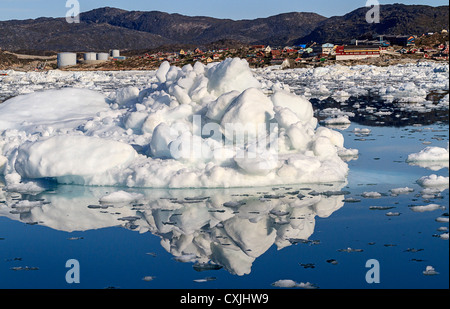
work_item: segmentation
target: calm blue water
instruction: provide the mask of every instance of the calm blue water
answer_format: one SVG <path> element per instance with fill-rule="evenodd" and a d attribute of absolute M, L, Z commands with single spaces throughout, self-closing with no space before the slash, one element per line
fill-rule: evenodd
<path fill-rule="evenodd" d="M 438 237 L 445 232 L 440 227 L 448 227 L 448 222 L 437 222 L 436 218 L 448 218 L 449 190 L 435 191 L 433 197 L 423 198 L 417 179 L 433 174 L 448 176 L 448 167 L 437 170 L 408 165 L 405 160 L 410 153 L 418 152 L 427 146 L 422 141 L 430 141 L 432 146 L 446 147 L 448 142 L 448 125 L 412 126 L 403 128 L 383 127 L 368 127 L 355 124 L 342 131 L 346 147 L 359 149 L 359 158 L 348 162 L 350 170 L 347 184 L 291 185 L 279 188 L 261 188 L 222 190 L 130 190 L 118 188 L 90 188 L 75 186 L 59 186 L 35 196 L 0 191 L 0 288 L 14 288 L 100 289 L 111 287 L 126 289 L 228 289 L 232 288 L 271 289 L 273 283 L 281 279 L 288 279 L 298 282 L 309 282 L 322 289 L 440 289 L 449 287 L 449 241 Z M 116 190 L 143 193 L 145 201 L 99 208 L 99 198 Z M 366 279 L 366 263 L 370 258 L 379 261 L 380 283 L 367 284 Z M 66 273 L 72 269 L 65 264 L 70 258 L 79 261 L 79 283 L 66 283 Z M 414 212 L 408 206 L 438 204 L 444 208 L 426 212 Z M 392 197 L 389 189 L 411 187 L 413 192 Z M 355 127 L 372 129 L 370 135 L 361 138 L 352 132 Z M 209 263 L 221 269 L 197 271 L 196 262 Z M 35 207 L 13 207 L 20 200 L 36 201 Z M 440 274 L 426 277 L 422 272 L 430 265 Z M 377 192 L 383 195 L 379 198 L 364 198 L 363 192 Z M 371 206 L 394 207 L 386 210 L 370 209 Z M 387 212 L 399 212 L 399 216 L 386 216 Z M 208 278 L 203 282 L 193 281 Z"/>

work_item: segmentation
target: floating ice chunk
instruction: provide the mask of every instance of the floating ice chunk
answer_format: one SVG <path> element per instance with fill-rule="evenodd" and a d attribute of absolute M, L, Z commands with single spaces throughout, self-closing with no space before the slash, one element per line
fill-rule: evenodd
<path fill-rule="evenodd" d="M 431 266 L 427 266 L 425 271 L 423 271 L 423 274 L 429 276 L 433 275 L 437 275 L 440 273 L 438 272 L 434 269 L 435 268 Z"/>
<path fill-rule="evenodd" d="M 363 192 L 361 195 L 362 197 L 367 198 L 380 198 L 382 195 L 378 192 Z"/>
<path fill-rule="evenodd" d="M 12 192 L 24 193 L 31 194 L 37 194 L 47 190 L 43 185 L 38 182 L 34 181 L 25 181 L 21 182 L 19 181 L 15 181 L 17 182 L 10 183 L 6 186 L 6 190 Z"/>
<path fill-rule="evenodd" d="M 401 213 L 397 212 L 389 212 L 384 215 L 391 217 L 392 216 L 400 216 Z"/>
<path fill-rule="evenodd" d="M 356 249 L 348 247 L 348 248 L 336 250 L 339 252 L 346 252 L 350 253 L 355 252 L 363 252 L 363 249 Z"/>
<path fill-rule="evenodd" d="M 54 128 L 73 128 L 77 126 L 101 112 L 108 111 L 109 107 L 103 95 L 97 92 L 91 90 L 67 88 L 59 90 L 50 90 L 18 96 L 6 101 L 0 105 L 0 130 L 11 129 L 19 129 L 23 130 L 28 128 L 33 129 L 35 126 L 42 125 L 52 126 Z"/>
<path fill-rule="evenodd" d="M 439 209 L 444 209 L 446 208 L 437 204 L 428 204 L 430 205 L 416 206 L 411 206 L 410 209 L 415 212 L 420 212 L 433 211 Z"/>
<path fill-rule="evenodd" d="M 114 168 L 126 168 L 137 155 L 136 151 L 129 145 L 120 142 L 97 138 L 84 136 L 56 136 L 48 139 L 32 143 L 25 144 L 19 148 L 15 168 L 22 177 L 27 178 L 43 178 L 50 177 L 79 176 L 89 176 L 102 174 Z"/>
<path fill-rule="evenodd" d="M 298 288 L 311 289 L 315 289 L 318 287 L 317 286 L 309 282 L 304 283 L 302 282 L 298 283 L 292 280 L 288 279 L 282 279 L 272 283 L 272 286 L 283 288 Z"/>
<path fill-rule="evenodd" d="M 198 283 L 202 283 L 216 280 L 216 277 L 204 277 L 206 278 L 198 279 L 194 279 L 193 281 Z"/>
<path fill-rule="evenodd" d="M 273 283 L 272 282 L 272 286 L 284 288 L 291 288 L 296 287 L 298 283 L 292 280 L 288 279 L 282 279 L 277 281 Z"/>
<path fill-rule="evenodd" d="M 137 193 L 131 193 L 124 191 L 118 191 L 101 197 L 99 201 L 102 203 L 120 203 L 131 202 L 136 201 L 144 197 L 142 196 L 144 195 Z"/>
<path fill-rule="evenodd" d="M 449 161 L 449 152 L 448 147 L 447 145 L 447 149 L 439 147 L 427 147 L 419 152 L 419 153 L 410 154 L 407 159 L 407 162 L 429 161 Z"/>
<path fill-rule="evenodd" d="M 449 238 L 449 233 L 447 232 L 448 233 L 444 233 L 439 236 L 441 239 L 448 240 Z"/>
<path fill-rule="evenodd" d="M 371 133 L 371 130 L 367 128 L 355 128 L 353 131 L 353 133 L 363 135 L 367 135 Z"/>
<path fill-rule="evenodd" d="M 421 177 L 421 178 L 417 180 L 417 183 L 423 187 L 429 187 L 448 188 L 449 186 L 449 177 L 441 176 L 435 175 L 437 174 L 433 174 L 429 176 L 427 176 Z"/>
<path fill-rule="evenodd" d="M 398 188 L 390 189 L 391 194 L 392 196 L 396 196 L 402 194 L 407 194 L 415 191 L 414 190 L 414 189 L 407 187 L 403 187 L 405 188 Z"/>
<path fill-rule="evenodd" d="M 88 185 L 108 185 L 134 187 L 210 187 L 257 186 L 292 183 L 312 183 L 344 181 L 348 173 L 348 166 L 339 155 L 345 153 L 343 135 L 326 128 L 318 128 L 310 101 L 284 90 L 277 90 L 271 97 L 264 93 L 259 82 L 244 59 L 228 59 L 223 62 L 205 66 L 199 63 L 181 68 L 171 67 L 168 62 L 163 63 L 157 72 L 143 73 L 141 83 L 109 93 L 108 100 L 116 104 L 108 104 L 104 95 L 91 91 L 77 89 L 51 90 L 10 99 L 0 106 L 0 125 L 7 129 L 0 137 L 0 159 L 6 168 L 3 172 L 10 180 L 9 185 L 25 184 L 26 178 L 52 177 L 63 183 L 74 183 Z M 92 78 L 117 83 L 123 78 L 127 84 L 131 79 L 127 73 L 116 77 L 113 73 L 106 76 L 83 72 L 51 77 L 61 85 L 76 81 L 77 86 L 92 87 Z M 253 144 L 256 137 L 270 137 L 262 143 L 275 143 L 280 149 L 255 150 Z M 328 78 L 328 70 L 316 71 L 317 76 Z M 269 166 L 263 173 L 257 167 L 261 162 Z M 273 86 L 274 82 L 265 80 L 265 86 Z M 181 155 L 174 156 L 173 150 L 181 150 Z M 138 93 L 138 87 L 151 86 Z M 276 79 L 278 73 L 267 70 Z M 197 126 L 196 118 L 201 119 L 201 124 Z"/>

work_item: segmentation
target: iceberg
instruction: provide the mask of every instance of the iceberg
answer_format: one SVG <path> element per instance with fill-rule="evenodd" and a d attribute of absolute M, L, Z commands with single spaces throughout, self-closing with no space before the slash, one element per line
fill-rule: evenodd
<path fill-rule="evenodd" d="M 236 58 L 206 65 L 198 63 L 180 68 L 163 63 L 157 72 L 149 75 L 150 82 L 144 89 L 133 86 L 119 89 L 109 96 L 93 90 L 69 88 L 28 93 L 8 100 L 0 105 L 0 167 L 9 185 L 45 178 L 53 179 L 62 184 L 79 184 L 91 186 L 110 186 L 164 188 L 181 188 L 242 187 L 306 183 L 345 182 L 349 167 L 340 156 L 346 151 L 342 134 L 329 128 L 319 127 L 310 102 L 305 98 L 292 93 L 285 89 L 275 89 L 273 94 L 267 95 L 246 61 Z"/>

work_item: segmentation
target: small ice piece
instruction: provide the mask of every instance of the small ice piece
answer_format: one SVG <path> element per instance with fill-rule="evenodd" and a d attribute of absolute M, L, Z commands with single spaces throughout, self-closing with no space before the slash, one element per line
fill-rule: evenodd
<path fill-rule="evenodd" d="M 435 219 L 436 222 L 445 223 L 449 223 L 449 218 L 447 217 L 439 217 Z"/>
<path fill-rule="evenodd" d="M 416 206 L 411 206 L 410 209 L 415 212 L 422 212 L 433 211 L 439 209 L 444 209 L 446 208 L 437 204 L 428 204 L 430 205 Z"/>
<path fill-rule="evenodd" d="M 363 249 L 356 249 L 348 247 L 349 248 L 336 250 L 339 252 L 349 252 L 347 253 L 356 252 L 363 252 Z"/>
<path fill-rule="evenodd" d="M 379 192 L 365 192 L 361 194 L 362 197 L 367 198 L 378 198 L 382 196 Z"/>
<path fill-rule="evenodd" d="M 440 147 L 427 147 L 418 153 L 416 153 L 410 154 L 407 159 L 407 162 L 428 161 L 449 161 L 449 155 L 448 146 L 447 149 Z"/>
<path fill-rule="evenodd" d="M 417 183 L 421 186 L 427 188 L 427 187 L 431 187 L 448 188 L 449 186 L 449 177 L 441 176 L 435 175 L 437 174 L 433 174 L 429 176 L 424 176 L 417 180 Z"/>
<path fill-rule="evenodd" d="M 206 277 L 202 279 L 194 279 L 193 281 L 198 283 L 202 283 L 216 280 L 216 277 Z"/>
<path fill-rule="evenodd" d="M 153 276 L 146 276 L 142 278 L 142 280 L 148 282 L 152 281 L 157 277 Z"/>
<path fill-rule="evenodd" d="M 351 197 L 344 199 L 344 202 L 347 203 L 357 203 L 362 202 L 360 201 L 362 200 L 358 199 L 352 197 Z"/>
<path fill-rule="evenodd" d="M 384 215 L 388 216 L 400 216 L 401 213 L 397 212 L 389 212 Z"/>
<path fill-rule="evenodd" d="M 302 282 L 298 283 L 292 280 L 288 279 L 282 279 L 284 280 L 279 280 L 273 283 L 272 282 L 272 286 L 284 288 L 295 288 L 297 287 L 307 289 L 315 289 L 318 287 L 317 286 L 309 282 L 304 283 Z"/>
<path fill-rule="evenodd" d="M 427 266 L 425 271 L 423 271 L 423 274 L 429 276 L 434 275 L 438 275 L 439 273 L 431 266 Z"/>
<path fill-rule="evenodd" d="M 449 233 L 447 232 L 448 233 L 444 233 L 439 236 L 441 239 L 448 240 L 449 238 Z"/>
<path fill-rule="evenodd" d="M 411 192 L 414 192 L 414 189 L 407 187 L 403 187 L 405 188 L 395 188 L 390 190 L 392 196 L 396 196 L 402 194 L 407 194 Z"/>
<path fill-rule="evenodd" d="M 369 135 L 371 132 L 371 130 L 367 128 L 355 128 L 353 131 L 353 133 L 361 135 Z"/>
<path fill-rule="evenodd" d="M 140 199 L 143 198 L 143 195 L 138 193 L 130 193 L 123 191 L 117 191 L 101 197 L 99 201 L 102 203 L 129 203 Z"/>
<path fill-rule="evenodd" d="M 294 281 L 289 279 L 281 279 L 283 280 L 279 280 L 273 283 L 272 282 L 272 286 L 284 288 L 292 288 L 297 286 L 297 282 Z"/>
<path fill-rule="evenodd" d="M 374 210 L 387 210 L 395 208 L 394 206 L 370 206 L 369 209 Z"/>

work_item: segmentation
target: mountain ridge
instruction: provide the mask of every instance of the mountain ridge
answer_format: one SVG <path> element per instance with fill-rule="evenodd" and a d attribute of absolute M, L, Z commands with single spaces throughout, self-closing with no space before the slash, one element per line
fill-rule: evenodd
<path fill-rule="evenodd" d="M 245 44 L 262 44 L 276 46 L 305 43 L 312 41 L 320 43 L 347 41 L 354 38 L 376 34 L 418 34 L 448 29 L 448 6 L 437 7 L 417 5 L 392 4 L 381 6 L 381 19 L 379 24 L 368 24 L 365 20 L 365 15 L 369 9 L 365 7 L 359 8 L 342 16 L 325 17 L 312 12 L 289 12 L 263 18 L 237 20 L 200 16 L 188 16 L 180 14 L 155 11 L 130 11 L 109 7 L 104 7 L 81 13 L 79 24 L 68 24 L 64 18 L 41 17 L 36 19 L 0 21 L 0 48 L 8 50 L 77 51 L 97 51 L 113 49 L 132 50 L 154 49 L 161 46 L 187 44 L 194 45 L 204 45 L 223 40 L 239 41 Z"/>

